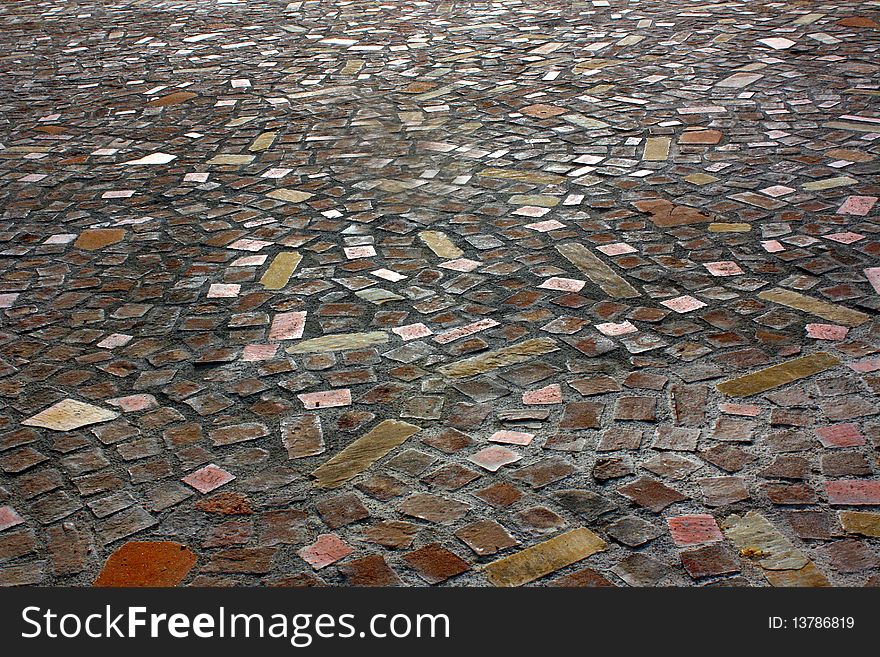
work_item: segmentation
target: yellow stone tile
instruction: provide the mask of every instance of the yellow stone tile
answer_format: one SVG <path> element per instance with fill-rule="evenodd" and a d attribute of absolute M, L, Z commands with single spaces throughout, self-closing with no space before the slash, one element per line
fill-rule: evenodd
<path fill-rule="evenodd" d="M 447 235 L 438 231 L 424 231 L 419 233 L 420 239 L 439 257 L 450 259 L 456 259 L 463 256 L 464 252 L 453 244 Z"/>
<path fill-rule="evenodd" d="M 685 177 L 684 180 L 693 184 L 702 186 L 703 185 L 710 184 L 719 180 L 717 177 L 712 176 L 708 174 L 700 173 L 695 173 L 697 174 L 692 174 Z"/>
<path fill-rule="evenodd" d="M 292 354 L 313 353 L 322 353 L 340 351 L 387 343 L 389 339 L 387 333 L 383 331 L 343 334 L 333 334 L 307 340 L 287 348 L 286 352 Z"/>
<path fill-rule="evenodd" d="M 668 158 L 671 142 L 670 137 L 648 137 L 646 141 L 643 154 L 643 160 L 648 161 L 664 161 Z"/>
<path fill-rule="evenodd" d="M 441 367 L 437 371 L 446 376 L 457 378 L 474 376 L 508 365 L 520 363 L 530 359 L 535 356 L 541 355 L 558 350 L 556 342 L 549 338 L 537 338 L 524 341 L 520 343 L 451 363 Z"/>
<path fill-rule="evenodd" d="M 826 576 L 817 568 L 813 562 L 809 562 L 803 568 L 795 570 L 765 570 L 764 574 L 771 586 L 776 587 L 829 587 L 831 585 Z"/>
<path fill-rule="evenodd" d="M 776 587 L 790 587 L 799 586 L 806 587 L 829 586 L 830 584 L 824 574 L 798 549 L 761 514 L 750 510 L 744 516 L 732 515 L 722 521 L 720 525 L 725 535 L 739 550 L 741 556 L 759 566 L 770 584 Z"/>
<path fill-rule="evenodd" d="M 859 182 L 855 179 L 847 176 L 840 176 L 811 182 L 803 184 L 803 189 L 810 191 L 819 191 L 844 186 L 848 186 Z M 868 126 L 866 126 L 865 131 L 872 131 L 875 129 Z M 826 127 L 830 127 L 830 125 L 826 123 Z"/>
<path fill-rule="evenodd" d="M 801 357 L 748 374 L 719 384 L 715 387 L 718 391 L 732 397 L 746 397 L 766 391 L 818 373 L 832 368 L 840 364 L 839 359 L 825 352 L 820 352 Z"/>
<path fill-rule="evenodd" d="M 71 431 L 84 426 L 109 421 L 118 417 L 119 413 L 101 408 L 90 404 L 67 398 L 42 411 L 34 416 L 23 421 L 22 425 L 46 428 L 58 431 Z"/>
<path fill-rule="evenodd" d="M 540 184 L 558 184 L 565 182 L 566 178 L 560 175 L 535 171 L 519 171 L 512 169 L 493 168 L 491 167 L 480 171 L 477 175 L 483 177 L 496 179 L 515 180 L 525 182 Z"/>
<path fill-rule="evenodd" d="M 234 165 L 238 166 L 248 164 L 254 160 L 255 156 L 251 155 L 235 154 L 220 154 L 207 161 L 207 164 L 212 165 Z"/>
<path fill-rule="evenodd" d="M 839 511 L 839 516 L 842 526 L 846 532 L 871 537 L 880 537 L 880 513 L 876 513 L 856 511 Z"/>
<path fill-rule="evenodd" d="M 279 290 L 286 286 L 292 274 L 300 262 L 302 258 L 300 254 L 294 251 L 280 253 L 276 256 L 261 278 L 260 283 L 264 288 L 272 290 Z"/>
<path fill-rule="evenodd" d="M 751 226 L 746 223 L 726 223 L 720 222 L 718 223 L 711 223 L 708 227 L 709 232 L 719 233 L 732 232 L 751 232 Z"/>
<path fill-rule="evenodd" d="M 249 149 L 250 152 L 259 152 L 264 151 L 271 147 L 276 138 L 277 134 L 276 132 L 264 132 L 258 136 L 250 146 Z"/>
<path fill-rule="evenodd" d="M 280 188 L 266 194 L 266 196 L 274 199 L 293 203 L 305 201 L 313 196 L 313 194 L 288 188 Z"/>
<path fill-rule="evenodd" d="M 315 486 L 322 488 L 335 488 L 361 473 L 393 449 L 399 446 L 411 436 L 420 431 L 420 427 L 402 421 L 392 420 L 385 420 L 361 437 L 350 444 L 311 473 L 315 480 Z"/>
<path fill-rule="evenodd" d="M 639 292 L 587 248 L 581 244 L 574 242 L 569 242 L 556 246 L 557 251 L 574 265 L 607 294 L 615 298 L 633 298 L 642 296 Z"/>
<path fill-rule="evenodd" d="M 545 576 L 559 569 L 582 560 L 606 548 L 606 542 L 587 528 L 578 528 L 552 538 L 541 543 L 500 559 L 487 565 L 484 570 L 490 583 L 495 586 L 504 587 L 520 586 Z"/>
<path fill-rule="evenodd" d="M 760 513 L 750 510 L 743 516 L 733 514 L 722 521 L 720 525 L 726 537 L 739 549 L 742 556 L 752 561 L 765 570 L 798 570 L 810 563 L 809 559 L 801 552 Z"/>
<path fill-rule="evenodd" d="M 514 195 L 509 199 L 509 203 L 513 205 L 528 205 L 551 208 L 556 206 L 560 203 L 561 198 L 557 196 L 541 195 Z"/>
<path fill-rule="evenodd" d="M 774 288 L 761 292 L 758 296 L 761 300 L 770 301 L 791 308 L 803 311 L 835 323 L 850 327 L 856 327 L 870 320 L 870 316 L 864 313 L 838 305 L 833 304 L 789 290 L 778 288 Z"/>
<path fill-rule="evenodd" d="M 365 63 L 361 60 L 348 60 L 343 68 L 340 72 L 340 74 L 345 75 L 353 75 L 359 73 L 363 67 Z"/>

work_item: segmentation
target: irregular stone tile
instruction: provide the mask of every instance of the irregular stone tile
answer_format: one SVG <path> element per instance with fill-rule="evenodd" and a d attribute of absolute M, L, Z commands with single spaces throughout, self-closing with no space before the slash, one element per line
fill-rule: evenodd
<path fill-rule="evenodd" d="M 197 561 L 197 556 L 186 546 L 179 543 L 167 541 L 159 542 L 135 542 L 127 542 L 112 553 L 105 563 L 93 585 L 100 587 L 175 587 L 184 580 Z"/>
<path fill-rule="evenodd" d="M 578 528 L 557 536 L 498 560 L 486 566 L 484 570 L 490 583 L 494 586 L 520 586 L 550 574 L 564 567 L 582 560 L 606 548 L 606 543 L 593 532 L 585 528 Z"/>
<path fill-rule="evenodd" d="M 96 406 L 68 398 L 61 401 L 22 422 L 23 425 L 46 428 L 56 431 L 71 431 L 86 426 L 110 421 L 119 417 L 119 413 L 106 410 Z"/>
<path fill-rule="evenodd" d="M 336 488 L 367 469 L 375 462 L 400 445 L 421 429 L 417 426 L 404 422 L 392 420 L 384 420 L 366 434 L 346 447 L 311 473 L 319 488 Z"/>
<path fill-rule="evenodd" d="M 718 391 L 732 397 L 747 397 L 776 388 L 830 369 L 840 364 L 839 360 L 832 355 L 822 352 L 818 352 L 763 369 L 716 385 Z"/>

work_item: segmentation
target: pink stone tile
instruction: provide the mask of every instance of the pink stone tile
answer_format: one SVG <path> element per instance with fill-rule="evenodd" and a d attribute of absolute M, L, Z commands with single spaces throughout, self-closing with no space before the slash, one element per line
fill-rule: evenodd
<path fill-rule="evenodd" d="M 242 360 L 246 362 L 251 362 L 268 360 L 274 357 L 278 350 L 279 345 L 275 344 L 251 344 L 244 347 L 242 355 Z"/>
<path fill-rule="evenodd" d="M 498 321 L 488 318 L 459 327 L 450 330 L 437 335 L 432 339 L 441 344 L 446 344 L 470 335 L 499 325 Z"/>
<path fill-rule="evenodd" d="M 545 220 L 547 221 L 533 223 L 525 225 L 524 228 L 530 229 L 539 232 L 548 232 L 566 227 L 567 225 L 557 220 Z"/>
<path fill-rule="evenodd" d="M 507 448 L 499 446 L 490 446 L 479 451 L 468 458 L 469 461 L 489 471 L 494 472 L 503 466 L 516 462 L 521 460 L 522 456 Z"/>
<path fill-rule="evenodd" d="M 23 523 L 24 519 L 10 506 L 2 506 L 0 509 L 0 531 L 3 531 L 12 527 Z"/>
<path fill-rule="evenodd" d="M 351 405 L 351 396 L 350 389 L 339 389 L 333 390 L 298 394 L 297 396 L 307 410 L 328 408 L 333 407 L 347 406 Z"/>
<path fill-rule="evenodd" d="M 429 328 L 422 323 L 415 323 L 413 324 L 392 328 L 392 331 L 399 336 L 405 341 L 416 339 L 432 335 L 433 333 Z"/>
<path fill-rule="evenodd" d="M 253 252 L 259 251 L 266 247 L 271 246 L 273 242 L 243 238 L 229 244 L 227 248 L 235 250 L 241 250 Z"/>
<path fill-rule="evenodd" d="M 525 446 L 530 444 L 536 435 L 530 433 L 506 430 L 502 430 L 496 432 L 489 437 L 489 442 L 520 445 Z"/>
<path fill-rule="evenodd" d="M 282 178 L 292 172 L 292 169 L 282 168 L 271 168 L 264 172 L 261 176 L 262 177 L 273 179 L 278 179 Z"/>
<path fill-rule="evenodd" d="M 559 277 L 549 277 L 538 288 L 570 292 L 578 292 L 586 285 L 586 281 Z"/>
<path fill-rule="evenodd" d="M 42 244 L 49 245 L 54 245 L 67 244 L 73 241 L 77 238 L 78 234 L 59 234 L 48 237 Z"/>
<path fill-rule="evenodd" d="M 439 263 L 439 267 L 456 271 L 465 272 L 469 272 L 481 266 L 481 262 L 465 258 L 460 258 L 454 260 L 446 261 Z"/>
<path fill-rule="evenodd" d="M 366 245 L 364 246 L 347 247 L 343 249 L 346 256 L 349 260 L 376 256 L 376 252 L 373 246 Z"/>
<path fill-rule="evenodd" d="M 263 265 L 268 258 L 268 255 L 253 255 L 249 256 L 243 256 L 233 261 L 229 266 L 236 267 L 246 267 L 259 266 Z"/>
<path fill-rule="evenodd" d="M 759 190 L 760 192 L 764 194 L 775 198 L 788 195 L 793 193 L 797 190 L 786 186 L 780 185 L 775 185 Z"/>
<path fill-rule="evenodd" d="M 811 323 L 806 325 L 807 336 L 814 339 L 836 341 L 845 339 L 849 331 L 848 327 L 830 324 L 817 324 Z"/>
<path fill-rule="evenodd" d="M 764 240 L 766 241 L 761 241 L 761 245 L 764 250 L 769 253 L 774 253 L 781 252 L 785 251 L 785 247 L 777 240 Z"/>
<path fill-rule="evenodd" d="M 302 337 L 304 330 L 307 313 L 306 311 L 295 311 L 291 312 L 279 313 L 274 316 L 268 337 L 269 340 L 283 340 L 298 339 Z"/>
<path fill-rule="evenodd" d="M 11 307 L 19 296 L 19 293 L 8 293 L 6 294 L 0 294 L 0 308 L 7 308 Z"/>
<path fill-rule="evenodd" d="M 723 403 L 719 405 L 719 410 L 723 413 L 733 415 L 752 417 L 756 417 L 762 412 L 759 406 L 731 403 Z"/>
<path fill-rule="evenodd" d="M 723 535 L 713 516 L 706 514 L 696 514 L 667 518 L 667 523 L 674 542 L 677 546 L 682 547 L 699 544 L 715 542 L 723 540 Z"/>
<path fill-rule="evenodd" d="M 608 256 L 615 256 L 637 252 L 637 249 L 623 242 L 609 244 L 597 247 L 597 250 Z"/>
<path fill-rule="evenodd" d="M 825 488 L 829 503 L 833 505 L 880 505 L 880 480 L 838 480 L 825 482 Z"/>
<path fill-rule="evenodd" d="M 407 278 L 407 276 L 398 273 L 392 270 L 389 270 L 384 268 L 380 268 L 371 272 L 371 274 L 379 278 L 392 282 L 398 282 Z"/>
<path fill-rule="evenodd" d="M 214 464 L 210 464 L 180 479 L 185 483 L 202 493 L 207 493 L 226 484 L 235 479 L 235 476 Z"/>
<path fill-rule="evenodd" d="M 522 394 L 522 403 L 529 405 L 554 404 L 558 404 L 562 403 L 561 385 L 557 384 L 552 384 L 536 390 L 527 391 Z"/>
<path fill-rule="evenodd" d="M 107 404 L 120 408 L 123 412 L 136 412 L 158 407 L 159 405 L 154 396 L 149 394 L 136 394 L 107 400 Z"/>
<path fill-rule="evenodd" d="M 842 244 L 851 244 L 859 241 L 865 238 L 865 235 L 852 232 L 839 232 L 841 233 L 836 233 L 824 235 L 825 238 Z"/>
<path fill-rule="evenodd" d="M 512 212 L 513 215 L 535 218 L 542 217 L 550 211 L 550 208 L 535 206 L 524 206 Z"/>
<path fill-rule="evenodd" d="M 868 359 L 853 363 L 849 363 L 847 366 L 854 371 L 862 373 L 868 373 L 880 370 L 880 358 L 876 358 L 872 359 Z"/>
<path fill-rule="evenodd" d="M 637 327 L 628 321 L 626 321 L 619 323 L 604 323 L 595 325 L 595 328 L 604 335 L 613 337 L 636 332 L 638 331 Z"/>
<path fill-rule="evenodd" d="M 98 347 L 107 349 L 111 349 L 128 344 L 134 337 L 130 335 L 114 333 L 105 338 L 97 344 Z"/>
<path fill-rule="evenodd" d="M 872 268 L 868 268 L 863 271 L 868 280 L 871 285 L 878 294 L 880 294 L 880 267 L 876 267 Z"/>
<path fill-rule="evenodd" d="M 866 216 L 878 201 L 878 197 L 866 196 L 849 196 L 836 212 L 842 214 L 860 216 Z"/>
<path fill-rule="evenodd" d="M 866 444 L 866 439 L 860 432 L 857 426 L 851 423 L 840 423 L 836 424 L 817 428 L 816 431 L 817 436 L 825 448 L 838 448 L 860 446 Z"/>
<path fill-rule="evenodd" d="M 705 303 L 689 295 L 684 295 L 660 303 L 662 305 L 677 313 L 681 314 L 693 311 L 706 306 Z"/>
<path fill-rule="evenodd" d="M 704 267 L 708 270 L 711 275 L 717 277 L 724 277 L 740 275 L 744 273 L 737 263 L 730 261 L 719 261 L 717 262 L 704 263 Z"/>
<path fill-rule="evenodd" d="M 238 284 L 211 284 L 207 296 L 209 298 L 233 298 L 238 296 L 241 286 Z"/>
<path fill-rule="evenodd" d="M 316 570 L 318 570 L 330 565 L 352 554 L 354 550 L 340 538 L 334 534 L 320 534 L 312 545 L 305 546 L 296 553 Z"/>

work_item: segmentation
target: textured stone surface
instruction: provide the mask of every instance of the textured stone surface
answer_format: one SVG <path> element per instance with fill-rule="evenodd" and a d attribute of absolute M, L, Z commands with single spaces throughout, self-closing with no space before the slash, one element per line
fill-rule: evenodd
<path fill-rule="evenodd" d="M 488 586 L 486 566 L 587 526 L 609 549 L 527 582 L 535 586 L 863 585 L 880 582 L 876 557 L 880 428 L 880 302 L 876 11 L 855 3 L 563 2 L 341 2 L 48 0 L 4 3 L 0 23 L 5 66 L 0 164 L 0 585 L 92 585 L 112 554 L 127 543 L 181 542 L 199 555 L 182 584 L 264 586 Z M 724 524 L 729 516 L 748 518 L 739 534 Z M 762 549 L 787 554 L 779 571 Z"/>
<path fill-rule="evenodd" d="M 174 542 L 135 542 L 125 543 L 109 557 L 95 581 L 94 585 L 100 587 L 136 586 L 143 587 L 163 587 L 176 586 L 184 580 L 197 561 L 197 557 L 187 546 Z"/>
<path fill-rule="evenodd" d="M 593 532 L 585 528 L 578 528 L 493 562 L 485 567 L 485 572 L 490 583 L 495 586 L 520 586 L 547 575 L 563 567 L 582 560 L 597 552 L 605 549 L 606 543 Z"/>
<path fill-rule="evenodd" d="M 385 420 L 324 463 L 312 472 L 318 486 L 324 488 L 338 487 L 365 470 L 371 465 L 419 431 L 419 427 L 402 421 Z"/>

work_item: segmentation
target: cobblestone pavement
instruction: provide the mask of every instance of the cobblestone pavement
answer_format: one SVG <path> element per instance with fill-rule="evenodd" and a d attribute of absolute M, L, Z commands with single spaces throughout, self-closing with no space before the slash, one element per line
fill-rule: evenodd
<path fill-rule="evenodd" d="M 4 584 L 378 585 L 759 586 L 880 584 L 880 285 L 878 191 L 880 2 L 475 2 L 51 1 L 0 4 L 0 117 L 0 581 Z"/>

